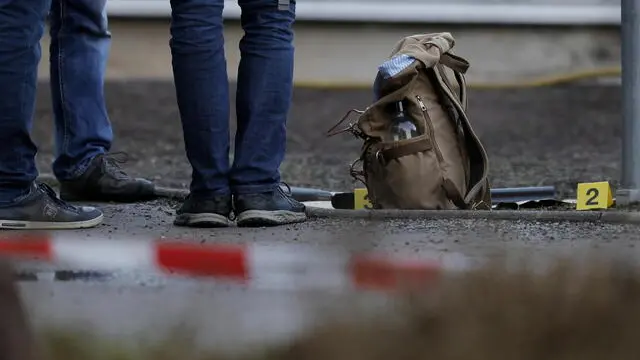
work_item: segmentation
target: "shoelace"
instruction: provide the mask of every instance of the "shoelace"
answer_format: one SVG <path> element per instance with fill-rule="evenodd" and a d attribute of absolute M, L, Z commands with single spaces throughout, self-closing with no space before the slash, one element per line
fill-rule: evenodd
<path fill-rule="evenodd" d="M 75 207 L 67 203 L 59 198 L 56 193 L 55 190 L 48 185 L 44 183 L 39 183 L 37 186 L 40 191 L 44 193 L 57 205 L 62 208 L 69 210 L 75 211 L 76 209 Z"/>
<path fill-rule="evenodd" d="M 278 189 L 285 195 L 290 196 L 292 195 L 292 191 L 290 185 L 289 185 L 285 182 L 280 182 Z M 283 186 L 286 187 L 286 192 L 283 188 Z"/>
<path fill-rule="evenodd" d="M 122 169 L 120 165 L 125 163 L 129 160 L 129 155 L 124 152 L 113 152 L 113 153 L 102 155 L 104 160 L 105 166 L 105 170 L 109 173 L 113 174 L 117 177 L 127 177 L 126 173 Z"/>
<path fill-rule="evenodd" d="M 293 197 L 292 191 L 290 186 L 285 182 L 280 182 L 280 184 L 278 187 L 278 191 L 282 194 L 283 194 L 287 202 L 292 205 L 297 206 L 297 202 Z M 286 192 L 285 190 L 286 187 Z"/>

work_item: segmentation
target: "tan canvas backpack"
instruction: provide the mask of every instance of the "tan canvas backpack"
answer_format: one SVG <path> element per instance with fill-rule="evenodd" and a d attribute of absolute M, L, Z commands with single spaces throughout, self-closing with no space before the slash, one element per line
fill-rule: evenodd
<path fill-rule="evenodd" d="M 360 158 L 351 166 L 351 175 L 365 183 L 370 201 L 377 209 L 491 209 L 491 202 L 488 175 L 488 161 L 486 151 L 473 130 L 467 115 L 467 92 L 464 74 L 470 65 L 467 61 L 451 52 L 455 42 L 450 33 L 411 35 L 403 39 L 394 47 L 383 74 L 381 65 L 374 87 L 377 100 L 363 111 L 351 110 L 339 123 L 344 122 L 352 111 L 360 113 L 358 120 L 345 129 L 335 131 L 338 125 L 329 130 L 329 136 L 342 132 L 349 131 L 364 141 Z M 417 136 L 390 141 L 388 136 L 394 117 L 395 106 L 400 100 L 404 106 L 404 113 L 412 120 L 417 129 Z M 358 162 L 362 164 L 361 171 L 355 168 Z"/>

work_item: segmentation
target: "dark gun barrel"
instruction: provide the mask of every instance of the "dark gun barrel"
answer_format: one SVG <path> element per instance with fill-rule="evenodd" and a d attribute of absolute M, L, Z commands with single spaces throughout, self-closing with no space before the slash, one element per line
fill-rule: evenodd
<path fill-rule="evenodd" d="M 491 189 L 492 204 L 501 203 L 514 203 L 524 201 L 551 200 L 555 199 L 556 195 L 556 191 L 554 186 L 542 186 L 538 187 L 525 187 L 499 188 Z"/>
<path fill-rule="evenodd" d="M 523 187 L 501 188 L 495 188 L 491 189 L 492 204 L 547 200 L 552 200 L 556 199 L 556 190 L 554 186 L 541 186 L 539 187 Z M 320 189 L 300 187 L 290 187 L 293 198 L 301 202 L 312 201 L 331 201 L 334 205 L 334 207 L 343 209 L 348 208 L 353 208 L 353 193 L 339 193 L 333 194 L 332 192 Z"/>

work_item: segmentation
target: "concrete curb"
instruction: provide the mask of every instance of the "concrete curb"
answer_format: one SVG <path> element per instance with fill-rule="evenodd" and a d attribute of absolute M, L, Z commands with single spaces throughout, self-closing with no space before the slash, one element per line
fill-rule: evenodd
<path fill-rule="evenodd" d="M 563 221 L 576 222 L 593 222 L 617 224 L 640 224 L 640 213 L 623 211 L 547 211 L 513 210 L 472 211 L 466 210 L 343 210 L 315 208 L 308 208 L 307 213 L 310 218 L 345 218 L 374 220 L 397 219 L 416 219 L 431 220 L 454 219 L 475 219 L 494 220 L 559 222 Z"/>
<path fill-rule="evenodd" d="M 482 219 L 486 220 L 525 221 L 558 222 L 566 221 L 571 222 L 593 222 L 615 224 L 640 224 L 640 212 L 634 212 L 621 210 L 599 211 L 558 211 L 506 210 L 493 210 L 489 211 L 483 210 L 474 211 L 464 210 L 356 210 L 328 209 L 313 207 L 307 207 L 307 215 L 311 218 L 345 218 L 370 220 L 403 219 L 441 220 L 446 219 Z M 187 189 L 181 189 L 162 187 L 156 187 L 157 197 L 182 200 L 190 193 Z M 58 183 L 54 176 L 49 174 L 43 174 L 37 180 L 56 187 Z"/>

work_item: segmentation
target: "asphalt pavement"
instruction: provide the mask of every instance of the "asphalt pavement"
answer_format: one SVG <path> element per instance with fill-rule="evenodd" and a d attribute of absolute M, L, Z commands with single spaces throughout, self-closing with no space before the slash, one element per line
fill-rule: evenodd
<path fill-rule="evenodd" d="M 234 353 L 262 345 L 286 341 L 324 322 L 335 319 L 355 321 L 376 314 L 390 314 L 397 309 L 395 299 L 382 294 L 324 290 L 311 287 L 288 289 L 271 288 L 263 289 L 247 288 L 231 282 L 175 277 L 160 277 L 144 272 L 133 274 L 121 274 L 110 280 L 57 281 L 46 277 L 47 271 L 57 268 L 33 263 L 22 267 L 26 271 L 41 271 L 39 281 L 24 281 L 21 286 L 28 310 L 37 326 L 57 326 L 88 333 L 92 332 L 122 341 L 161 340 L 184 328 L 189 330 L 193 341 L 204 348 Z M 516 263 L 526 260 L 538 265 L 558 256 L 594 253 L 626 259 L 637 259 L 640 236 L 636 227 L 595 224 L 549 223 L 466 220 L 411 221 L 397 220 L 380 222 L 319 219 L 306 223 L 270 229 L 242 229 L 234 228 L 211 230 L 202 229 L 184 230 L 171 226 L 170 202 L 158 201 L 135 207 L 105 204 L 106 223 L 94 230 L 64 231 L 58 235 L 86 235 L 88 239 L 105 236 L 116 241 L 166 239 L 202 243 L 256 243 L 268 246 L 292 244 L 312 248 L 335 247 L 350 251 L 369 251 L 430 257 L 459 253 L 474 262 L 502 258 L 505 254 Z"/>
<path fill-rule="evenodd" d="M 554 185 L 566 195 L 574 192 L 577 181 L 610 180 L 615 183 L 619 177 L 621 120 L 620 105 L 620 86 L 568 85 L 564 86 L 521 89 L 487 90 L 471 90 L 469 96 L 469 114 L 476 130 L 489 154 L 493 187 L 515 186 Z M 132 174 L 152 178 L 162 185 L 187 188 L 190 177 L 190 168 L 186 160 L 174 90 L 171 82 L 110 82 L 105 90 L 116 139 L 112 151 L 126 151 L 131 157 L 126 167 Z M 283 180 L 294 186 L 310 186 L 339 191 L 351 189 L 353 185 L 347 167 L 358 155 L 360 142 L 346 134 L 327 139 L 324 133 L 350 109 L 366 107 L 373 98 L 370 90 L 338 90 L 296 89 L 288 126 L 287 156 L 282 168 Z M 40 145 L 39 165 L 41 172 L 49 172 L 53 154 L 51 110 L 48 87 L 40 86 L 33 136 Z M 232 105 L 232 120 L 236 114 Z"/>
<path fill-rule="evenodd" d="M 317 318 L 328 319 L 327 311 L 343 318 L 392 308 L 393 302 L 372 295 L 297 291 L 265 291 L 224 286 L 207 282 L 141 276 L 134 280 L 122 282 L 54 282 L 46 279 L 23 283 L 22 290 L 34 321 L 41 325 L 87 326 L 102 333 L 131 339 L 130 335 L 159 336 L 180 322 L 196 328 L 205 345 L 238 350 L 249 344 L 286 339 L 309 328 Z M 459 253 L 475 260 L 496 258 L 508 253 L 512 257 L 533 260 L 593 251 L 601 255 L 635 258 L 640 234 L 635 226 L 586 223 L 541 223 L 521 221 L 450 220 L 404 220 L 372 221 L 349 219 L 315 219 L 307 223 L 273 228 L 243 229 L 184 229 L 171 226 L 176 202 L 160 200 L 138 205 L 100 204 L 106 213 L 104 224 L 94 229 L 67 232 L 92 238 L 105 237 L 118 241 L 140 238 L 225 243 L 293 244 L 311 247 L 332 246 L 351 251 L 373 250 L 396 253 L 438 254 Z M 565 195 L 571 195 L 578 181 L 618 180 L 621 128 L 619 87 L 576 85 L 532 89 L 474 90 L 470 92 L 470 116 L 489 153 L 493 186 L 556 185 Z M 165 186 L 187 187 L 190 173 L 184 154 L 179 118 L 172 85 L 165 82 L 108 83 L 106 93 L 116 136 L 113 150 L 129 152 L 130 160 L 124 167 L 133 175 L 148 177 Z M 371 92 L 364 90 L 326 90 L 296 89 L 289 125 L 287 159 L 283 167 L 283 179 L 291 185 L 320 187 L 331 190 L 348 190 L 352 187 L 346 165 L 357 156 L 359 142 L 347 135 L 326 139 L 323 133 L 350 108 L 364 108 L 371 100 Z M 46 87 L 41 85 L 33 134 L 41 148 L 38 161 L 41 172 L 48 172 L 53 153 L 51 110 Z M 42 270 L 48 267 L 28 264 L 29 270 Z"/>

